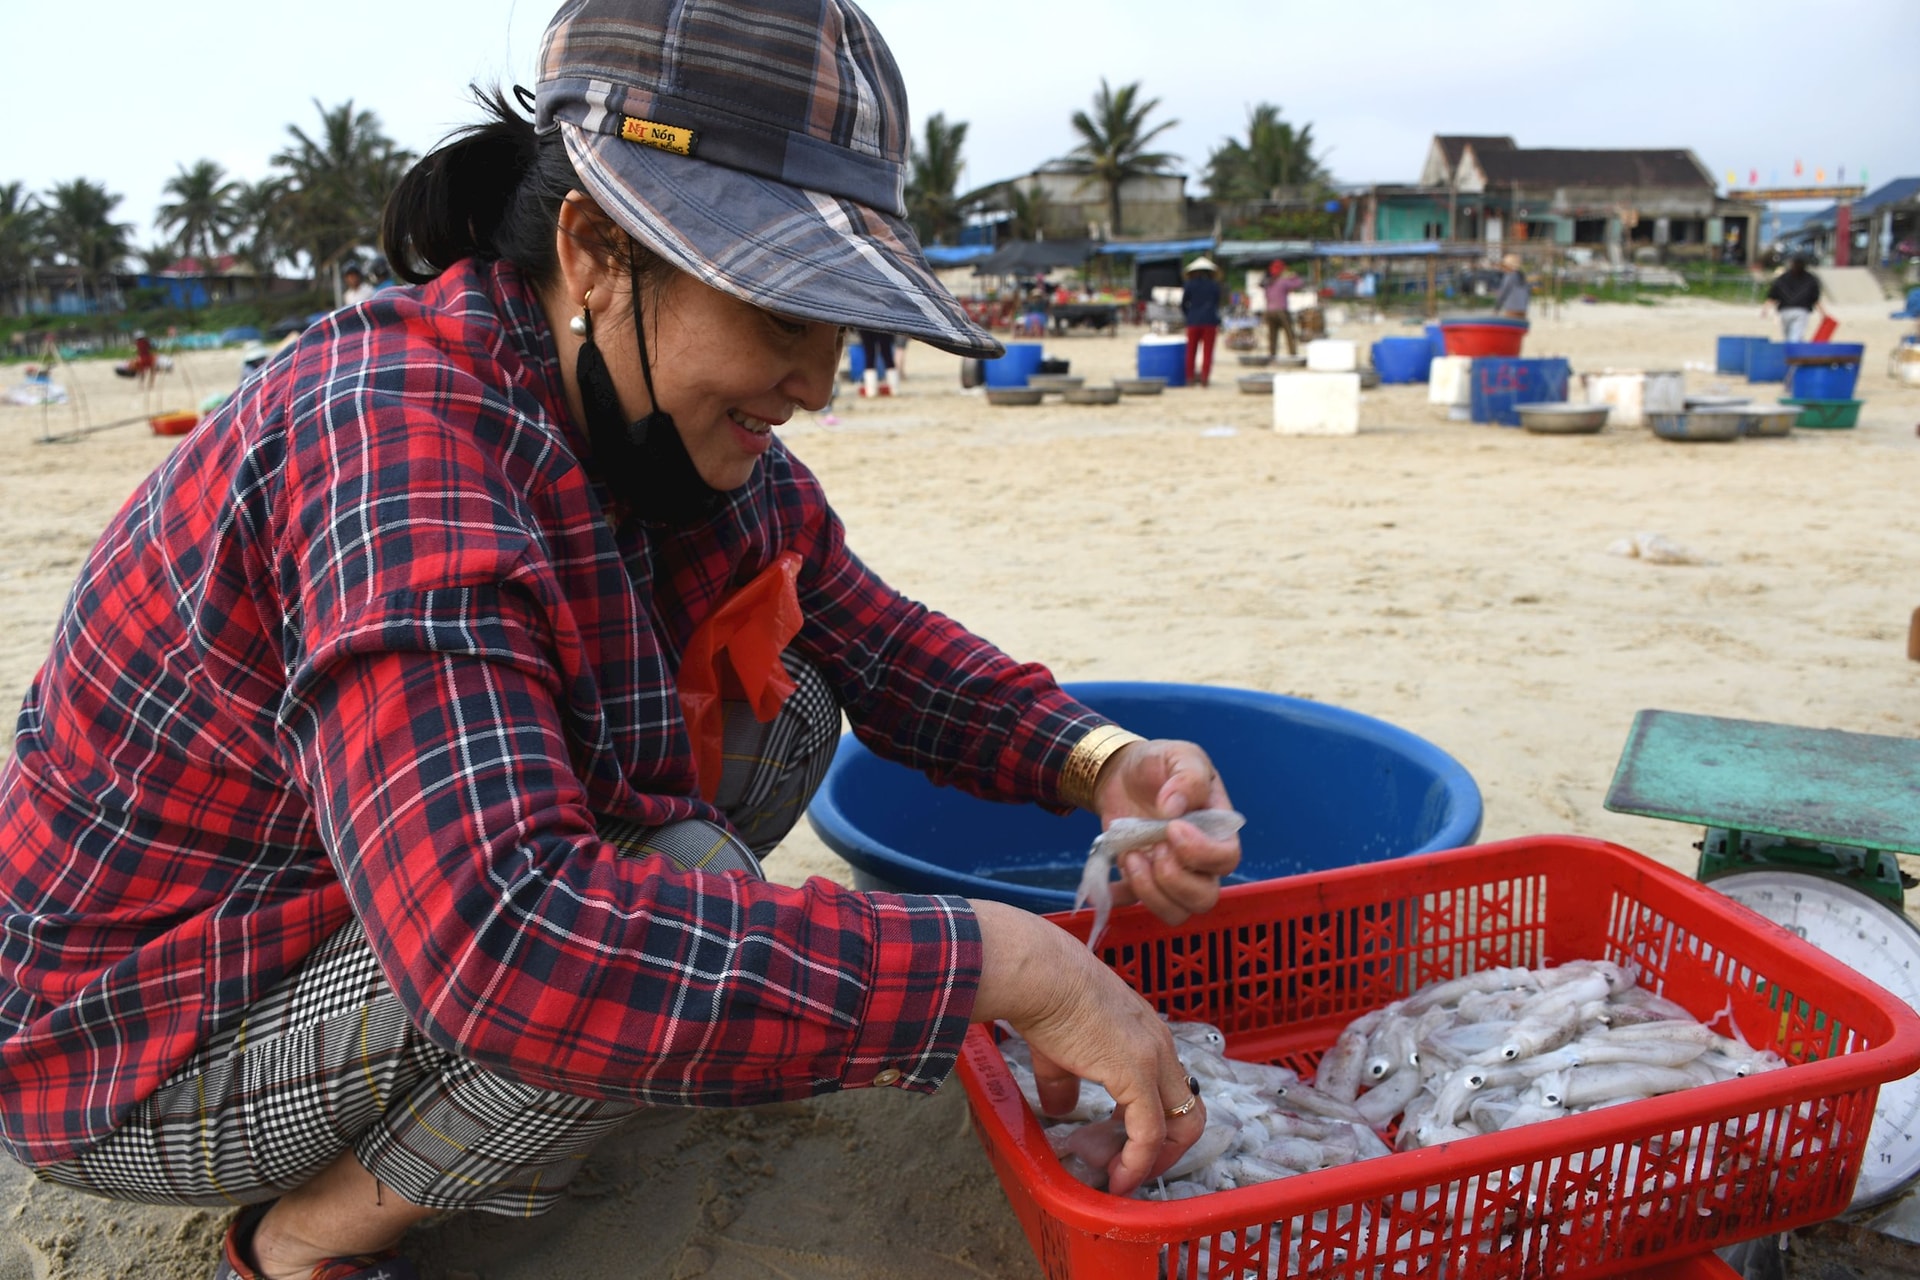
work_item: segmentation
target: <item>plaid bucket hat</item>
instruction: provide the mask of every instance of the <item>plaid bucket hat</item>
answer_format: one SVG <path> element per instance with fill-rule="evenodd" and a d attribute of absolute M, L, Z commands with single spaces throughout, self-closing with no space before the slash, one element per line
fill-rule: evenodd
<path fill-rule="evenodd" d="M 674 266 L 746 302 L 796 318 L 908 335 L 963 356 L 998 356 L 1003 349 L 936 279 L 903 215 L 909 127 L 905 88 L 893 58 L 868 17 L 847 0 L 566 0 L 549 25 L 541 45 L 536 93 L 536 127 L 559 130 L 586 191 L 629 233 Z"/>

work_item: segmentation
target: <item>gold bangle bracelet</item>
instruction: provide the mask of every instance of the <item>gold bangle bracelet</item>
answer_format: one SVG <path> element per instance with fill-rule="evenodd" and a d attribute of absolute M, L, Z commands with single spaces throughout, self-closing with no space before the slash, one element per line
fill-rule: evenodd
<path fill-rule="evenodd" d="M 1145 739 L 1115 725 L 1107 724 L 1092 729 L 1074 745 L 1062 769 L 1059 782 L 1060 799 L 1065 803 L 1091 811 L 1094 806 L 1096 784 L 1105 765 L 1112 756 L 1128 745 Z"/>

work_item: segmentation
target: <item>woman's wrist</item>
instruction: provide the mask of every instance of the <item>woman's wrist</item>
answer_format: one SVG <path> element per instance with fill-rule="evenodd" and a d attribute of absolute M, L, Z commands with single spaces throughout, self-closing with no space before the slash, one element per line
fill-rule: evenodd
<path fill-rule="evenodd" d="M 1114 757 L 1127 746 L 1145 739 L 1116 725 L 1107 724 L 1093 728 L 1075 744 L 1062 768 L 1058 787 L 1060 801 L 1078 808 L 1095 811 L 1098 786 L 1103 770 Z"/>

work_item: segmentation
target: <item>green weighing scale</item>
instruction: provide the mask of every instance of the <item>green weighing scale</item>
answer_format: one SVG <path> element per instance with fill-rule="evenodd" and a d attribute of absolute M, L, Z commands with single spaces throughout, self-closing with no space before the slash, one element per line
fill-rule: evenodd
<path fill-rule="evenodd" d="M 1905 913 L 1905 891 L 1916 883 L 1899 867 L 1898 854 L 1920 854 L 1920 741 L 1654 710 L 1637 713 L 1604 805 L 1611 811 L 1704 825 L 1696 878 L 1805 939 L 1920 1009 L 1920 929 Z M 1882 1086 L 1850 1214 L 1889 1203 L 1920 1182 L 1920 1074 Z M 1905 1226 L 1892 1233 L 1907 1240 L 1918 1238 Z"/>

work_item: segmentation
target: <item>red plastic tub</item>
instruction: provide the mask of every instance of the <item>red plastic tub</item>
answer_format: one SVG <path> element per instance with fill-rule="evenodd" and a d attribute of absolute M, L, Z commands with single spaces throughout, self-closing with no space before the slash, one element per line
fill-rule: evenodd
<path fill-rule="evenodd" d="M 1220 1026 L 1235 1057 L 1285 1064 L 1306 1074 L 1350 1020 L 1436 981 L 1497 966 L 1538 966 L 1602 957 L 1637 969 L 1641 985 L 1680 1003 L 1705 1023 L 1786 1057 L 1788 1068 L 1452 1143 L 1173 1203 L 1119 1199 L 1083 1186 L 1060 1167 L 986 1027 L 969 1032 L 959 1070 L 987 1152 L 1049 1280 L 1237 1280 L 1244 1275 L 1437 1276 L 1491 1280 L 1632 1275 L 1739 1241 L 1825 1220 L 1847 1208 L 1881 1085 L 1920 1068 L 1920 1013 L 1794 936 L 1696 882 L 1619 846 L 1568 836 L 1540 836 L 1228 888 L 1215 911 L 1171 930 L 1137 907 L 1114 912 L 1099 954 L 1168 1017 Z M 1084 938 L 1091 911 L 1050 917 Z"/>
<path fill-rule="evenodd" d="M 201 416 L 196 412 L 184 411 L 163 414 L 151 417 L 149 421 L 153 433 L 162 436 L 173 436 L 186 435 L 198 422 Z"/>
<path fill-rule="evenodd" d="M 1448 355 L 1477 357 L 1492 356 L 1518 357 L 1527 331 L 1527 325 L 1472 322 L 1443 322 L 1441 326 L 1443 341 Z"/>

